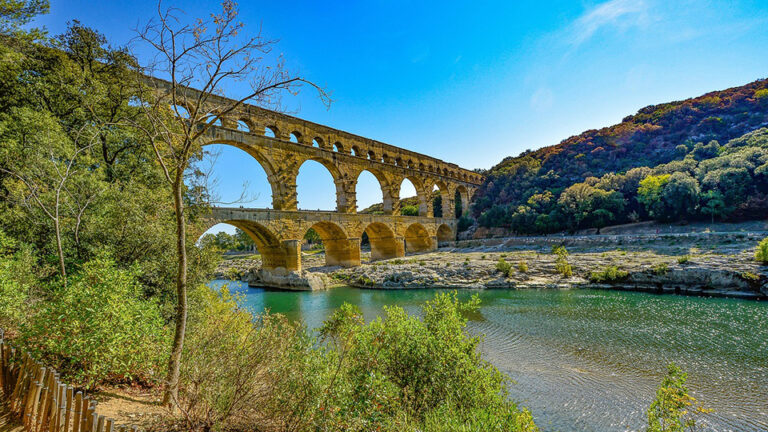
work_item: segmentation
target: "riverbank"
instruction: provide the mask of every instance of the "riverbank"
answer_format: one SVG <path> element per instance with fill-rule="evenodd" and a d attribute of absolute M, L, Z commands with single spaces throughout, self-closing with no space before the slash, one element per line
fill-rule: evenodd
<path fill-rule="evenodd" d="M 755 262 L 752 251 L 764 233 L 746 232 L 742 233 L 689 233 L 654 235 L 647 234 L 627 235 L 526 237 L 464 241 L 456 243 L 457 247 L 443 248 L 437 251 L 381 261 L 368 261 L 368 256 L 364 256 L 364 265 L 352 268 L 325 267 L 323 253 L 306 254 L 303 259 L 305 270 L 314 274 L 325 274 L 333 283 L 373 289 L 462 288 L 481 289 L 591 288 L 633 290 L 666 293 L 747 298 L 768 298 L 768 267 Z M 228 277 L 258 283 L 252 279 L 253 270 L 261 265 L 258 257 L 222 261 L 216 277 Z M 556 245 L 565 245 L 569 253 L 568 262 L 573 274 L 567 278 L 557 271 L 556 256 L 550 252 Z"/>

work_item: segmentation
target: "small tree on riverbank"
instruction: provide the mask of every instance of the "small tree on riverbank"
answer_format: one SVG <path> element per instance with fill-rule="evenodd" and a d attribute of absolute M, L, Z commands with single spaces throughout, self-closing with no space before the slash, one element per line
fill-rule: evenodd
<path fill-rule="evenodd" d="M 144 68 L 148 75 L 168 80 L 164 82 L 138 77 L 143 84 L 140 98 L 145 120 L 136 125 L 147 137 L 157 161 L 161 167 L 173 198 L 176 230 L 176 253 L 177 261 L 176 292 L 177 296 L 175 336 L 169 361 L 164 404 L 170 405 L 178 399 L 179 373 L 187 320 L 187 239 L 188 207 L 192 198 L 206 196 L 204 191 L 190 194 L 185 184 L 191 159 L 201 154 L 202 141 L 211 127 L 222 123 L 222 119 L 246 103 L 276 108 L 283 92 L 296 93 L 302 84 L 308 84 L 317 89 L 323 101 L 328 103 L 329 99 L 321 88 L 307 80 L 286 70 L 282 58 L 269 55 L 275 42 L 262 36 L 244 37 L 240 35 L 244 26 L 239 20 L 236 2 L 225 0 L 220 13 L 185 24 L 178 9 L 162 10 L 158 3 L 158 16 L 137 31 L 137 41 L 153 53 L 153 61 Z M 250 83 L 243 97 L 232 100 L 215 98 L 229 86 L 244 81 Z M 204 199 L 200 202 L 191 202 L 206 207 L 208 202 Z"/>
<path fill-rule="evenodd" d="M 696 424 L 694 417 L 694 413 L 707 413 L 712 411 L 700 406 L 693 397 L 689 395 L 686 385 L 687 375 L 675 363 L 668 365 L 668 372 L 656 393 L 656 397 L 647 411 L 648 425 L 646 432 L 681 432 L 695 430 Z"/>

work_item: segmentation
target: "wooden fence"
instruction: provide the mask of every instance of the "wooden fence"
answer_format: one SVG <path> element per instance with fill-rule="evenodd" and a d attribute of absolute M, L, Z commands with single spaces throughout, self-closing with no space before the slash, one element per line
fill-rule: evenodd
<path fill-rule="evenodd" d="M 75 393 L 72 387 L 61 383 L 58 374 L 55 370 L 43 366 L 26 353 L 11 346 L 4 340 L 2 329 L 0 329 L 0 388 L 12 415 L 21 420 L 24 430 L 28 432 L 126 432 L 139 430 L 136 426 L 116 426 L 113 420 L 96 413 L 96 402 L 79 391 Z"/>

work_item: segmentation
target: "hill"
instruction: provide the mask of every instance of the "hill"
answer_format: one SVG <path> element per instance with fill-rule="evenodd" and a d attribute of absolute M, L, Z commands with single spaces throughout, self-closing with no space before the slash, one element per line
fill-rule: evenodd
<path fill-rule="evenodd" d="M 681 221 L 702 218 L 737 220 L 765 217 L 767 196 L 765 173 L 767 131 L 763 128 L 768 125 L 768 80 L 759 80 L 742 86 L 709 93 L 695 98 L 646 107 L 615 125 L 597 130 L 590 130 L 554 145 L 507 158 L 489 170 L 486 180 L 476 195 L 472 211 L 482 227 L 505 227 L 520 233 L 549 232 L 641 220 Z"/>

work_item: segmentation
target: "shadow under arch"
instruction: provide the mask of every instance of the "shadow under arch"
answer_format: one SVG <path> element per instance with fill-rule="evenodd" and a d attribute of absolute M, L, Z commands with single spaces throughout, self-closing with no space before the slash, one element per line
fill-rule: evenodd
<path fill-rule="evenodd" d="M 455 235 L 452 228 L 446 224 L 441 224 L 437 230 L 437 236 L 438 246 L 442 245 L 455 240 Z"/>
<path fill-rule="evenodd" d="M 262 264 L 262 268 L 270 270 L 281 268 L 289 270 L 297 270 L 298 259 L 296 250 L 284 246 L 277 236 L 266 227 L 254 221 L 242 220 L 223 220 L 217 222 L 228 224 L 237 227 L 248 235 L 254 242 L 261 256 Z"/>
<path fill-rule="evenodd" d="M 405 248 L 406 252 L 423 252 L 435 249 L 436 245 L 434 243 L 432 238 L 426 228 L 421 223 L 414 223 L 409 225 L 405 232 Z"/>
<path fill-rule="evenodd" d="M 460 217 L 469 210 L 469 203 L 470 199 L 468 189 L 463 185 L 459 185 L 456 189 L 454 197 L 453 196 L 456 209 L 456 217 L 459 218 Z"/>
<path fill-rule="evenodd" d="M 351 267 L 360 265 L 360 243 L 359 239 L 350 239 L 345 231 L 340 226 L 333 222 L 325 221 L 314 223 L 308 230 L 313 228 L 321 238 L 325 249 L 325 260 L 327 266 L 336 266 Z"/>
<path fill-rule="evenodd" d="M 366 226 L 364 230 L 368 237 L 371 248 L 371 260 L 379 260 L 400 257 L 404 256 L 405 249 L 402 238 L 397 238 L 393 230 L 385 224 L 378 222 L 373 222 Z"/>

